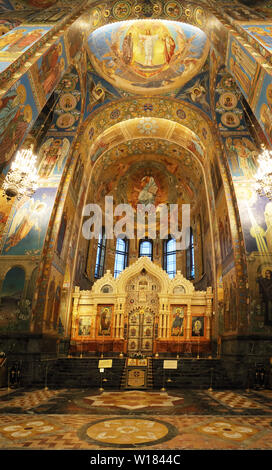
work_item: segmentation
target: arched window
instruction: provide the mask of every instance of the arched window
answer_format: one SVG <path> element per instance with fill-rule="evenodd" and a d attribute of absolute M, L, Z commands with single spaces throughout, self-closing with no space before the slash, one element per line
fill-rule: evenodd
<path fill-rule="evenodd" d="M 106 247 L 106 240 L 105 229 L 106 228 L 102 227 L 102 230 L 99 236 L 97 247 L 96 261 L 95 270 L 95 278 L 100 278 L 103 276 L 104 272 L 105 255 Z"/>
<path fill-rule="evenodd" d="M 117 238 L 115 256 L 114 277 L 116 278 L 128 265 L 128 260 L 129 242 L 127 238 Z"/>
<path fill-rule="evenodd" d="M 189 246 L 187 250 L 186 251 L 186 275 L 187 279 L 194 279 L 195 277 L 195 271 L 194 252 L 194 240 L 193 231 L 191 227 L 190 229 L 190 237 Z"/>
<path fill-rule="evenodd" d="M 139 257 L 145 256 L 150 258 L 151 262 L 153 259 L 153 241 L 147 238 L 145 239 L 140 240 L 139 245 Z"/>
<path fill-rule="evenodd" d="M 173 238 L 169 237 L 169 239 L 164 241 L 164 249 L 163 251 L 164 255 L 163 266 L 165 271 L 166 271 L 170 278 L 174 278 L 176 274 L 176 240 Z"/>

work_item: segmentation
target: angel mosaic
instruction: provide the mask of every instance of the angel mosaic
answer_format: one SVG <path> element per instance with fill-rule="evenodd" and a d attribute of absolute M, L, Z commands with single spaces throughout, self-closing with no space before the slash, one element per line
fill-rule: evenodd
<path fill-rule="evenodd" d="M 186 98 L 190 100 L 195 104 L 199 104 L 203 109 L 204 111 L 208 112 L 210 111 L 210 107 L 208 93 L 208 89 L 206 77 L 202 78 L 200 78 L 190 87 L 180 94 L 176 95 L 180 99 Z"/>
<path fill-rule="evenodd" d="M 40 235 L 41 231 L 42 220 L 46 211 L 47 205 L 44 201 L 38 200 L 40 199 L 35 200 L 31 197 L 30 201 L 25 204 L 20 208 L 16 212 L 11 224 L 7 240 L 6 241 L 4 249 L 5 252 L 9 251 L 11 248 L 17 246 L 22 240 L 26 238 L 32 229 L 36 231 Z"/>
<path fill-rule="evenodd" d="M 236 138 L 228 137 L 226 140 L 226 145 L 228 152 L 228 156 L 232 172 L 236 176 L 244 176 L 250 178 L 254 176 L 256 172 L 256 163 L 258 155 L 258 151 L 255 145 L 251 140 L 246 137 Z"/>

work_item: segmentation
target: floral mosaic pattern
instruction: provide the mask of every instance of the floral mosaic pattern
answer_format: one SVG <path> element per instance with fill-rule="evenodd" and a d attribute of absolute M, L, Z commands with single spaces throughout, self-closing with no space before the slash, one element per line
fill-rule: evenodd
<path fill-rule="evenodd" d="M 227 408 L 221 408 L 215 407 L 214 411 L 201 398 L 207 396 L 209 403 L 212 399 L 209 393 L 205 392 L 197 393 L 187 390 L 190 397 L 199 408 L 187 409 L 185 413 L 180 414 L 176 412 L 178 406 L 186 401 L 174 394 L 157 392 L 145 393 L 135 391 L 123 392 L 105 392 L 100 395 L 84 395 L 90 402 L 90 410 L 92 406 L 91 399 L 98 400 L 99 419 L 96 415 L 75 408 L 70 391 L 67 395 L 63 394 L 62 399 L 57 401 L 53 417 L 52 409 L 47 413 L 37 409 L 39 416 L 28 416 L 16 413 L 0 414 L 0 449 L 11 449 L 15 447 L 23 449 L 66 450 L 97 449 L 98 444 L 100 449 L 132 447 L 162 449 L 234 449 L 271 449 L 272 438 L 271 421 L 271 415 L 265 416 L 262 409 L 258 409 L 258 415 L 249 415 L 248 412 L 240 413 L 235 416 L 228 416 Z M 128 403 L 134 394 L 138 402 L 145 404 L 144 395 L 150 395 L 150 405 L 144 409 L 138 410 L 119 408 L 115 405 L 115 416 L 109 416 L 108 408 L 114 403 L 105 403 L 116 395 L 116 402 Z M 259 401 L 270 403 L 271 399 L 255 393 L 250 397 Z M 34 392 L 25 392 L 25 410 L 30 409 L 26 398 Z M 82 391 L 78 391 L 73 398 L 77 398 L 82 401 Z M 65 409 L 65 395 L 67 399 L 67 413 Z M 39 401 L 42 405 L 44 401 L 40 395 Z M 149 415 L 143 415 L 143 411 L 147 411 Z"/>
<path fill-rule="evenodd" d="M 94 406 L 100 406 L 104 407 L 113 406 L 129 410 L 134 410 L 143 408 L 148 407 L 173 407 L 175 403 L 185 399 L 178 397 L 171 397 L 168 393 L 154 392 L 143 392 L 133 390 L 135 391 L 121 392 L 104 392 L 100 395 L 86 397 L 85 400 L 88 400 Z"/>
<path fill-rule="evenodd" d="M 86 427 L 86 438 L 89 438 L 96 442 L 108 445 L 118 445 L 122 447 L 145 445 L 149 445 L 165 439 L 169 439 L 169 430 L 173 435 L 174 428 L 167 423 L 162 421 L 140 418 L 136 419 L 132 418 L 115 418 L 113 419 L 100 421 L 91 425 Z"/>
<path fill-rule="evenodd" d="M 238 440 L 244 440 L 252 436 L 258 432 L 257 430 L 249 426 L 242 426 L 234 423 L 230 423 L 225 421 L 216 421 L 204 426 L 198 428 L 201 432 L 206 433 L 210 435 L 215 435 L 219 437 L 224 438 Z"/>
<path fill-rule="evenodd" d="M 14 424 L 6 426 L 0 427 L 0 433 L 6 437 L 10 439 L 32 438 L 38 434 L 48 433 L 57 431 L 60 428 L 42 419 L 40 420 L 30 421 L 26 421 L 22 423 L 18 424 Z"/>
<path fill-rule="evenodd" d="M 157 134 L 158 126 L 155 120 L 149 117 L 145 117 L 147 118 L 143 118 L 139 121 L 138 128 L 141 134 L 148 136 L 152 135 L 153 133 L 155 136 L 156 132 Z"/>

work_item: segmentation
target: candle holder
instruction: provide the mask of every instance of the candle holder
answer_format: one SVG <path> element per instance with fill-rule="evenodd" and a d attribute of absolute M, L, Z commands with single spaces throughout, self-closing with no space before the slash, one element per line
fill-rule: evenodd
<path fill-rule="evenodd" d="M 210 380 L 210 386 L 208 390 L 211 391 L 213 390 L 212 386 L 213 378 L 213 368 L 211 368 L 210 371 L 211 371 Z"/>
<path fill-rule="evenodd" d="M 104 335 L 102 335 L 102 347 L 101 356 L 99 357 L 103 358 L 104 356 Z"/>
<path fill-rule="evenodd" d="M 47 379 L 48 375 L 48 363 L 46 363 L 45 370 L 45 383 L 44 390 L 47 391 L 48 389 Z"/>
<path fill-rule="evenodd" d="M 101 376 L 100 382 L 100 386 L 99 391 L 104 391 L 103 384 L 104 383 L 108 382 L 107 381 L 107 379 L 102 377 L 103 372 L 100 372 Z"/>
<path fill-rule="evenodd" d="M 11 389 L 10 384 L 10 368 L 8 368 L 8 373 L 7 377 L 8 387 L 7 386 L 8 393 L 9 393 Z"/>
<path fill-rule="evenodd" d="M 161 391 L 166 391 L 165 384 L 165 369 L 163 369 L 163 385 L 161 389 Z"/>
<path fill-rule="evenodd" d="M 200 347 L 200 338 L 198 335 L 198 346 L 197 359 L 201 358 L 200 357 L 199 353 Z"/>

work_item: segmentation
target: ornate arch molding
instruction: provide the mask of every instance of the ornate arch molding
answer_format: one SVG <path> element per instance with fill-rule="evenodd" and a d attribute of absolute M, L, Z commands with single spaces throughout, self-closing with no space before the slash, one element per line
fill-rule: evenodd
<path fill-rule="evenodd" d="M 110 293 L 115 294 L 116 292 L 117 286 L 117 282 L 109 270 L 107 270 L 105 275 L 100 279 L 97 280 L 94 284 L 92 288 L 92 292 L 95 294 L 99 294 L 103 293 L 102 291 L 103 287 L 108 286 L 109 286 L 112 288 L 112 292 Z"/>
<path fill-rule="evenodd" d="M 94 173 L 100 160 L 106 151 L 122 143 L 135 139 L 146 138 L 147 135 L 141 133 L 142 127 L 137 127 L 138 125 L 143 126 L 147 123 L 153 125 L 157 132 L 152 132 L 152 130 L 148 133 L 148 138 L 152 139 L 157 138 L 164 139 L 170 142 L 180 145 L 190 152 L 200 165 L 206 190 L 208 196 L 211 185 L 210 179 L 205 167 L 208 159 L 206 154 L 213 151 L 211 146 L 212 138 L 212 134 L 210 130 L 210 147 L 208 144 L 206 149 L 203 142 L 194 131 L 177 122 L 166 119 L 153 117 L 155 118 L 144 118 L 148 120 L 146 121 L 142 118 L 136 118 L 118 123 L 108 129 L 99 136 L 99 140 L 94 142 L 90 150 L 95 149 L 99 149 L 99 142 L 103 146 L 102 150 L 90 171 L 90 184 Z M 210 217 L 212 208 L 209 198 L 207 196 L 207 201 Z M 208 129 L 204 120 L 203 129 Z"/>
<path fill-rule="evenodd" d="M 181 272 L 178 272 L 174 279 L 170 279 L 166 272 L 159 266 L 154 263 L 147 257 L 140 257 L 138 260 L 128 267 L 124 269 L 118 277 L 114 278 L 109 269 L 103 277 L 95 282 L 92 288 L 91 293 L 95 295 L 100 295 L 104 286 L 110 286 L 113 291 L 109 293 L 114 296 L 119 295 L 126 295 L 126 287 L 130 280 L 139 274 L 142 270 L 146 270 L 147 273 L 155 277 L 155 279 L 159 282 L 160 286 L 159 296 L 168 295 L 173 293 L 175 287 L 182 287 L 183 291 L 182 293 L 186 295 L 192 295 L 195 291 L 194 285 L 181 274 Z M 89 291 L 81 291 L 82 294 L 87 294 Z"/>
<path fill-rule="evenodd" d="M 152 97 L 152 104 L 148 98 L 136 98 L 122 99 L 110 103 L 101 107 L 85 119 L 81 129 L 81 134 L 83 134 L 83 143 L 91 152 L 99 146 L 99 139 L 103 133 L 118 124 L 122 124 L 122 131 L 124 132 L 125 122 L 135 119 L 147 120 L 158 119 L 163 119 L 173 123 L 170 125 L 174 128 L 174 124 L 180 125 L 196 136 L 195 138 L 199 140 L 201 146 L 212 152 L 211 143 L 219 150 L 220 145 L 218 140 L 215 136 L 213 130 L 213 123 L 206 113 L 197 108 L 193 105 L 177 99 L 168 97 Z M 154 130 L 150 129 L 149 132 L 143 133 L 138 137 L 158 137 L 154 134 Z M 113 141 L 111 147 L 117 144 Z M 124 134 L 127 140 L 128 134 Z M 106 147 L 104 151 L 109 150 Z M 99 157 L 103 152 L 102 150 Z"/>
<path fill-rule="evenodd" d="M 174 294 L 178 293 L 182 294 L 187 294 L 191 295 L 195 292 L 195 288 L 193 284 L 182 275 L 180 271 L 178 271 L 176 275 L 173 279 L 170 280 L 169 287 L 169 294 Z M 177 292 L 177 290 L 180 290 L 180 292 Z"/>
<path fill-rule="evenodd" d="M 19 256 L 13 256 L 12 258 L 8 256 L 8 259 L 3 259 L 1 260 L 0 269 L 0 279 L 4 279 L 9 270 L 16 267 L 20 268 L 24 271 L 26 278 L 26 279 L 30 279 L 31 275 L 33 271 L 37 266 L 37 263 L 33 265 L 33 260 L 28 260 L 22 259 L 21 260 Z"/>
<path fill-rule="evenodd" d="M 130 140 L 145 138 L 159 138 L 179 145 L 192 153 L 196 158 L 202 167 L 207 155 L 206 148 L 201 140 L 196 133 L 182 124 L 164 118 L 154 117 L 146 117 L 140 118 L 136 117 L 116 124 L 110 127 L 100 134 L 89 150 L 90 154 L 90 158 L 93 164 L 92 171 L 95 171 L 99 161 L 105 152 L 120 144 L 124 143 Z M 101 153 L 98 151 L 101 147 Z"/>
<path fill-rule="evenodd" d="M 118 289 L 121 293 L 126 291 L 126 287 L 128 283 L 132 278 L 138 274 L 144 269 L 146 270 L 148 274 L 153 275 L 158 281 L 160 285 L 160 295 L 167 294 L 169 287 L 169 277 L 165 271 L 160 267 L 153 263 L 149 258 L 145 257 L 140 257 L 137 261 L 127 268 L 121 273 L 117 279 Z"/>

